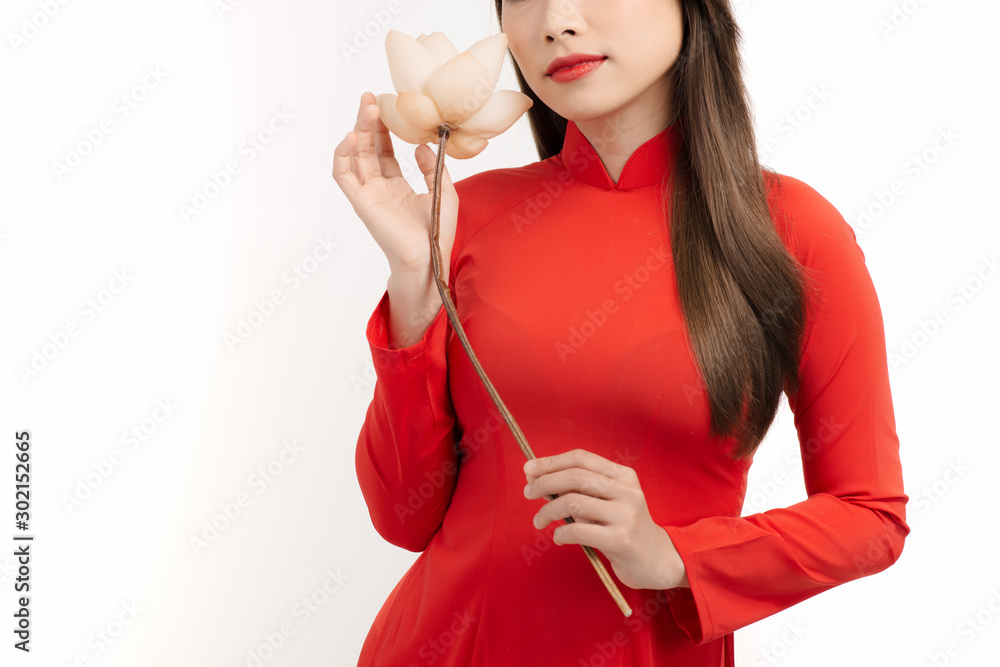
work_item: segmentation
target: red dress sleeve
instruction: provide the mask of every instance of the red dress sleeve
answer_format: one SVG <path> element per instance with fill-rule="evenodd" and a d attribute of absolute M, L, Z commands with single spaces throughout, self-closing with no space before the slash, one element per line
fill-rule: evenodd
<path fill-rule="evenodd" d="M 904 517 L 906 503 L 890 388 L 882 314 L 876 292 L 854 232 L 834 206 L 805 183 L 783 175 L 783 205 L 791 222 L 785 233 L 792 238 L 788 248 L 813 272 L 815 291 L 808 304 L 799 391 L 787 395 L 799 441 L 807 499 L 794 505 L 740 517 L 710 516 L 685 526 L 664 526 L 684 562 L 691 587 L 669 589 L 668 600 L 675 619 L 695 644 L 707 643 L 840 584 L 885 570 L 899 558 L 909 528 Z"/>
<path fill-rule="evenodd" d="M 386 541 L 410 551 L 423 551 L 440 527 L 450 502 L 457 478 L 458 456 L 455 447 L 456 419 L 448 388 L 446 346 L 451 325 L 443 304 L 421 340 L 407 347 L 390 350 L 387 339 L 390 301 L 386 290 L 369 320 L 366 331 L 376 374 L 374 394 L 357 441 L 355 464 L 359 484 L 375 529 Z"/>

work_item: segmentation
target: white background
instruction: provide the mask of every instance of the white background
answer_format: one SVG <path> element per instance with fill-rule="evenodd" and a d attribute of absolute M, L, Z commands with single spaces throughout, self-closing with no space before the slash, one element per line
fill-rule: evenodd
<path fill-rule="evenodd" d="M 0 609 L 3 665 L 244 665 L 286 621 L 295 631 L 262 665 L 354 665 L 366 632 L 386 596 L 417 555 L 385 543 L 373 529 L 354 472 L 354 447 L 373 390 L 373 368 L 364 334 L 366 323 L 385 287 L 389 264 L 330 176 L 333 148 L 354 125 L 361 92 L 393 92 L 383 42 L 389 28 L 413 35 L 441 30 L 461 49 L 499 30 L 491 2 L 405 2 L 392 14 L 387 0 L 341 2 L 238 0 L 157 2 L 7 0 L 0 15 L 0 147 L 0 479 Z M 1000 458 L 996 428 L 1000 279 L 988 263 L 1000 250 L 996 206 L 999 5 L 986 1 L 846 0 L 838 2 L 736 1 L 763 163 L 812 185 L 838 208 L 856 231 L 883 308 L 891 380 L 912 529 L 900 561 L 883 573 L 843 585 L 736 632 L 737 665 L 988 665 L 1000 652 L 1000 600 L 995 475 Z M 14 651 L 13 467 L 15 431 L 31 430 L 32 452 L 32 653 Z M 785 404 L 752 468 L 745 514 L 794 503 L 805 497 L 800 468 L 785 461 L 798 445 Z M 453 180 L 490 169 L 537 161 L 526 115 L 472 160 L 448 160 Z M 413 161 L 413 146 L 394 140 L 410 184 L 427 191 Z M 242 320 L 267 310 L 239 345 L 227 344 Z M 878 211 L 879 195 L 898 179 L 903 193 Z M 205 209 L 186 219 L 181 210 L 209 189 Z M 241 171 L 217 188 L 209 187 L 231 160 Z M 242 494 L 250 501 L 229 521 L 222 509 Z M 498 88 L 518 89 L 509 57 Z M 252 476 L 270 463 L 281 472 L 262 485 Z M 351 56 L 343 50 L 367 30 L 370 43 Z M 285 281 L 296 265 L 313 270 L 302 283 Z M 310 595 L 320 602 L 307 617 L 296 612 Z M 73 168 L 59 171 L 73 151 L 82 156 Z M 897 29 L 886 35 L 879 26 L 895 17 Z M 919 155 L 926 155 L 926 170 L 911 171 Z M 973 298 L 956 299 L 962 285 Z"/>

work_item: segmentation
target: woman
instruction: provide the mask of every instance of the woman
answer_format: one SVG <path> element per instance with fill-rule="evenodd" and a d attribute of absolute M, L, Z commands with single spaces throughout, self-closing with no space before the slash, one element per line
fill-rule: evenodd
<path fill-rule="evenodd" d="M 732 632 L 839 584 L 882 571 L 898 559 L 908 529 L 880 305 L 853 231 L 834 207 L 808 184 L 760 167 L 740 68 L 739 33 L 726 0 L 619 0 L 615 2 L 495 0 L 522 90 L 535 101 L 529 112 L 540 160 L 522 167 L 483 171 L 453 184 L 444 170 L 440 242 L 459 316 L 477 356 L 539 458 L 527 464 L 452 330 L 429 269 L 430 194 L 417 195 L 405 184 L 372 94 L 364 93 L 356 127 L 335 150 L 334 177 L 389 259 L 391 277 L 366 329 L 378 379 L 356 449 L 357 474 L 374 526 L 388 542 L 421 554 L 384 603 L 364 644 L 358 665 L 734 665 Z M 783 391 L 794 414 L 808 499 L 787 507 L 740 517 L 752 456 L 776 414 Z M 579 546 L 593 546 L 634 612 L 624 617 Z M 429 188 L 433 186 L 434 152 L 425 144 L 414 151 Z M 551 75 L 569 54 L 584 54 L 589 63 Z"/>

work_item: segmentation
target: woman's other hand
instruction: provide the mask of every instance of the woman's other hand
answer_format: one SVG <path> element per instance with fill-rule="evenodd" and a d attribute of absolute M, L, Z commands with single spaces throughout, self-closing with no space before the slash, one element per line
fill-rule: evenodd
<path fill-rule="evenodd" d="M 550 523 L 571 515 L 575 522 L 559 525 L 552 536 L 556 544 L 580 544 L 599 549 L 609 560 L 620 581 L 632 589 L 666 589 L 689 585 L 684 564 L 666 531 L 652 520 L 636 472 L 632 468 L 609 460 L 595 453 L 578 448 L 557 455 L 526 461 L 524 469 L 529 487 L 525 491 L 526 498 L 543 498 L 556 493 L 558 498 L 548 501 L 534 517 L 534 526 L 541 530 Z"/>

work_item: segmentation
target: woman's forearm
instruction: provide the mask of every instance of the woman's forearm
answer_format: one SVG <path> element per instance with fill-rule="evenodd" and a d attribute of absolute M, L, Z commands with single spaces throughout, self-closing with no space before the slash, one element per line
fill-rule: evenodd
<path fill-rule="evenodd" d="M 389 347 L 395 349 L 407 347 L 419 342 L 444 305 L 432 275 L 429 265 L 425 274 L 392 273 L 387 282 L 387 289 L 389 300 L 389 324 L 388 339 Z"/>

